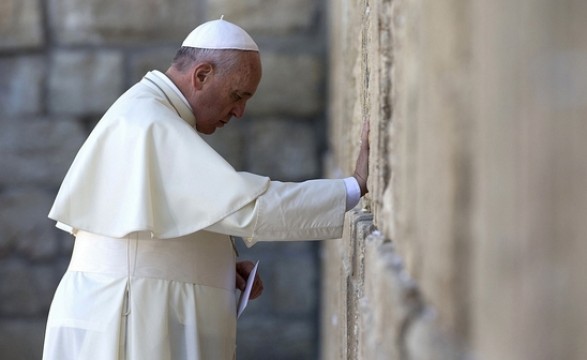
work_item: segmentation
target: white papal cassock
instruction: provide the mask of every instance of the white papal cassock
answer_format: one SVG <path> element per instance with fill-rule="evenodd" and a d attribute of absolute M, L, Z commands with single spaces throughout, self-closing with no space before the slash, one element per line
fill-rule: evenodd
<path fill-rule="evenodd" d="M 116 101 L 100 121 L 78 153 L 62 184 L 49 217 L 76 236 L 72 260 L 57 290 L 49 313 L 44 352 L 44 360 L 93 360 L 128 359 L 135 360 L 232 359 L 236 353 L 235 256 L 230 236 L 242 237 L 248 247 L 258 241 L 327 239 L 341 237 L 347 189 L 343 180 L 314 180 L 301 183 L 282 183 L 248 173 L 236 171 L 202 140 L 193 127 L 195 120 L 190 108 L 172 83 L 160 72 L 151 72 Z"/>

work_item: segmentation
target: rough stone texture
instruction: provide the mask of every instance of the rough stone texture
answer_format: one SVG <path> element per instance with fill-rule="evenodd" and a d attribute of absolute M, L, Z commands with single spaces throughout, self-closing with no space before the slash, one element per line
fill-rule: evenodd
<path fill-rule="evenodd" d="M 41 5 L 39 1 L 35 0 L 3 0 L 0 4 L 0 50 L 6 49 L 29 48 L 33 48 L 41 46 L 43 42 L 43 29 L 41 19 Z"/>
<path fill-rule="evenodd" d="M 427 1 L 367 0 L 331 2 L 330 140 L 332 147 L 330 174 L 337 175 L 352 170 L 362 120 L 371 122 L 370 194 L 362 205 L 373 212 L 377 232 L 367 239 L 347 231 L 342 241 L 365 252 L 326 246 L 324 253 L 322 359 L 583 359 L 587 357 L 586 333 L 587 313 L 583 304 L 587 301 L 586 264 L 587 167 L 586 156 L 587 81 L 586 56 L 587 6 L 580 0 L 495 2 L 455 0 Z M 354 263 L 363 265 L 363 284 L 349 275 Z M 347 298 L 333 296 L 332 284 Z"/>
<path fill-rule="evenodd" d="M 254 98 L 249 102 L 248 113 L 253 116 L 275 116 L 276 113 L 293 116 L 315 116 L 321 111 L 320 105 L 325 101 L 322 91 L 322 85 L 325 80 L 321 60 L 317 55 L 303 54 L 284 54 L 267 51 L 261 54 L 263 69 L 263 77 Z"/>
<path fill-rule="evenodd" d="M 250 136 L 246 140 L 251 143 L 246 154 L 247 164 L 250 171 L 279 180 L 285 181 L 305 179 L 312 177 L 318 172 L 317 149 L 317 142 L 313 124 L 303 121 L 286 121 L 277 119 L 258 120 L 251 124 Z"/>
<path fill-rule="evenodd" d="M 0 116 L 21 115 L 35 115 L 40 113 L 43 108 L 43 88 L 46 71 L 45 61 L 43 57 L 35 56 L 20 56 L 0 59 L 0 67 L 2 71 L 0 74 L 0 107 Z"/>
<path fill-rule="evenodd" d="M 228 0 L 217 0 L 209 3 L 207 14 L 208 19 L 214 19 L 219 18 L 222 14 L 228 20 L 233 22 L 244 28 L 248 29 L 253 35 L 286 35 L 298 31 L 308 31 L 315 20 L 320 6 L 320 2 L 309 0 L 292 1 L 284 0 L 275 0 L 271 1 L 261 0 L 242 1 Z"/>
<path fill-rule="evenodd" d="M 84 131 L 78 123 L 70 120 L 55 120 L 48 118 L 19 119 L 13 118 L 5 118 L 0 124 L 0 169 L 0 185 L 11 185 L 36 184 L 45 187 L 49 186 L 58 187 L 73 159 L 75 154 L 85 139 Z"/>
<path fill-rule="evenodd" d="M 114 1 L 90 0 L 81 2 L 74 0 L 50 0 L 49 12 L 51 25 L 56 41 L 60 44 L 100 44 L 123 43 L 151 43 L 159 41 L 175 42 L 179 45 L 183 39 L 199 22 L 198 11 L 199 2 L 187 0 L 175 1 L 171 4 L 163 0 L 120 0 Z"/>
<path fill-rule="evenodd" d="M 478 132 L 475 159 L 477 172 L 474 241 L 472 264 L 474 344 L 480 359 L 587 359 L 587 311 L 584 305 L 587 301 L 587 241 L 587 193 L 584 188 L 587 183 L 587 144 L 584 140 L 587 135 L 587 73 L 586 4 L 582 1 L 565 0 L 557 3 L 524 1 L 513 3 L 502 1 L 475 5 L 474 12 L 481 37 L 475 47 L 476 62 L 480 65 L 475 78 L 478 106 L 473 123 Z M 510 36 L 510 31 L 516 29 L 515 36 Z"/>
<path fill-rule="evenodd" d="M 49 89 L 49 111 L 54 114 L 73 114 L 77 115 L 103 113 L 116 99 L 123 91 L 122 58 L 121 54 L 115 51 L 102 50 L 94 52 L 76 51 L 59 51 L 52 56 L 51 68 L 48 85 Z"/>

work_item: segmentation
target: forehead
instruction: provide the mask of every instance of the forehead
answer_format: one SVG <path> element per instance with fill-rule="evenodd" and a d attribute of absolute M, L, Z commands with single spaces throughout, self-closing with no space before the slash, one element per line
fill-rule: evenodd
<path fill-rule="evenodd" d="M 257 52 L 247 51 L 240 54 L 240 58 L 237 66 L 234 67 L 229 76 L 231 86 L 234 90 L 246 92 L 253 94 L 262 76 L 262 69 L 259 55 Z"/>

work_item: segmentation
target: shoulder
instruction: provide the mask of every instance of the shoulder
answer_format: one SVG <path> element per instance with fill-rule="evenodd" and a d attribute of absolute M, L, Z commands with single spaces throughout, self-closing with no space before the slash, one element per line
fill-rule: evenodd
<path fill-rule="evenodd" d="M 107 126 L 117 125 L 130 126 L 134 128 L 155 128 L 172 130 L 178 127 L 181 131 L 185 131 L 185 126 L 190 126 L 181 117 L 164 95 L 153 90 L 141 82 L 132 87 L 117 99 L 104 115 L 100 122 Z"/>

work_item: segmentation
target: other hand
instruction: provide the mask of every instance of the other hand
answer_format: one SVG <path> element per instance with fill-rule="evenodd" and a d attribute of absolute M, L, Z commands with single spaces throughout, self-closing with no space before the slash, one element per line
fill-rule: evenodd
<path fill-rule="evenodd" d="M 242 291 L 245 289 L 247 280 L 249 276 L 255 265 L 253 262 L 247 260 L 243 261 L 238 261 L 236 264 L 236 288 Z M 258 272 L 257 272 L 254 280 L 253 285 L 251 290 L 250 299 L 254 299 L 259 297 L 263 291 L 263 284 Z"/>

